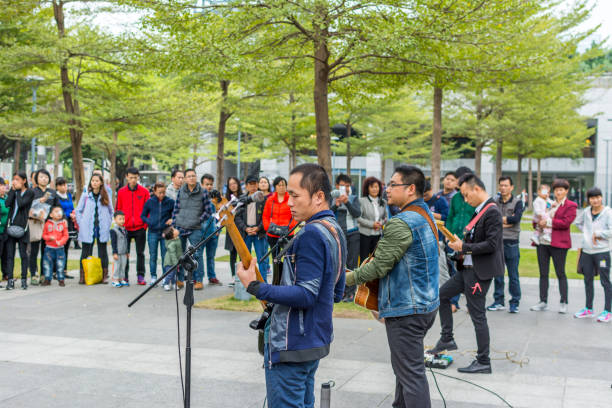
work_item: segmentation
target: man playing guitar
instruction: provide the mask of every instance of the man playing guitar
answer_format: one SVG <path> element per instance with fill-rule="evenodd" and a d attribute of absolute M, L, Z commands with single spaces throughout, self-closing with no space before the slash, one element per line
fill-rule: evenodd
<path fill-rule="evenodd" d="M 288 186 L 289 199 L 288 203 L 294 220 L 307 222 L 296 237 L 290 242 L 284 260 L 280 286 L 267 284 L 256 279 L 255 262 L 251 262 L 247 269 L 239 263 L 237 274 L 249 293 L 257 298 L 274 304 L 270 317 L 265 324 L 264 335 L 264 353 L 268 408 L 314 408 L 314 378 L 320 359 L 328 355 L 333 337 L 332 315 L 333 304 L 341 301 L 345 285 L 346 239 L 329 208 L 331 197 L 331 185 L 324 169 L 319 165 L 307 163 L 294 168 L 290 175 Z"/>
<path fill-rule="evenodd" d="M 429 408 L 431 404 L 423 357 L 423 338 L 433 323 L 439 305 L 438 288 L 438 249 L 437 232 L 432 214 L 423 199 L 425 180 L 423 172 L 415 166 L 404 166 L 397 167 L 387 187 L 388 204 L 400 207 L 401 212 L 392 217 L 386 226 L 372 260 L 359 268 L 347 273 L 347 285 L 364 283 L 379 278 L 378 308 L 380 319 L 384 318 L 391 355 L 391 362 L 396 378 L 395 400 L 392 407 Z"/>

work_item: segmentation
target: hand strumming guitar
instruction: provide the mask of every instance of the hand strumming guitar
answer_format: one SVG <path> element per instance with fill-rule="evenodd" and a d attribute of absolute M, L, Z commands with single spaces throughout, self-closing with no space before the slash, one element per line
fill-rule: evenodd
<path fill-rule="evenodd" d="M 450 241 L 448 242 L 448 246 L 452 249 L 457 252 L 461 252 L 462 251 L 463 241 L 459 239 L 457 235 L 455 234 L 454 233 L 455 241 Z"/>

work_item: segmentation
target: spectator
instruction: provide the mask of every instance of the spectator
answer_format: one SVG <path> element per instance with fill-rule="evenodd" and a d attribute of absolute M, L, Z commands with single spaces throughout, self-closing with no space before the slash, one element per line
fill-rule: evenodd
<path fill-rule="evenodd" d="M 116 207 L 116 211 L 122 211 L 125 215 L 125 227 L 128 232 L 128 253 L 130 252 L 132 239 L 135 241 L 137 262 L 137 281 L 138 285 L 145 285 L 145 258 L 144 251 L 146 243 L 146 225 L 142 220 L 141 216 L 145 203 L 150 197 L 148 190 L 138 184 L 139 180 L 139 170 L 132 167 L 127 169 L 127 185 L 121 188 L 118 192 Z M 125 276 L 125 280 L 129 282 L 129 261 L 126 265 Z"/>
<path fill-rule="evenodd" d="M 259 178 L 258 185 L 258 190 L 263 192 L 266 200 L 269 198 L 272 193 L 271 191 L 269 179 L 266 177 L 263 177 L 263 176 Z"/>
<path fill-rule="evenodd" d="M 450 207 L 451 200 L 453 196 L 457 193 L 458 184 L 458 179 L 455 172 L 450 171 L 446 173 L 443 180 L 443 189 L 434 195 L 438 198 L 444 198 L 449 206 Z"/>
<path fill-rule="evenodd" d="M 178 169 L 174 169 L 171 174 L 171 182 L 168 186 L 166 190 L 166 195 L 170 198 L 175 201 L 178 194 L 178 192 L 183 184 L 184 180 L 184 172 Z"/>
<path fill-rule="evenodd" d="M 267 251 L 267 247 L 266 232 L 263 226 L 262 218 L 265 201 L 259 202 L 252 202 L 243 207 L 236 215 L 235 222 L 238 229 L 243 233 L 245 243 L 249 251 L 254 247 L 257 259 L 261 260 L 258 265 L 261 276 L 266 281 L 269 270 L 269 259 L 260 259 Z M 250 196 L 257 192 L 258 186 L 258 179 L 254 176 L 248 176 L 246 180 L 246 185 L 247 195 Z"/>
<path fill-rule="evenodd" d="M 83 267 L 82 261 L 93 254 L 94 245 L 97 241 L 98 258 L 100 258 L 103 271 L 103 283 L 106 283 L 108 278 L 108 264 L 107 243 L 110 238 L 110 231 L 113 214 L 112 206 L 106 189 L 104 186 L 102 177 L 98 174 L 92 175 L 87 190 L 81 196 L 75 212 L 78 225 L 79 225 L 79 239 L 82 244 L 80 263 L 79 285 L 85 283 Z"/>
<path fill-rule="evenodd" d="M 30 254 L 29 263 L 31 282 L 32 285 L 39 285 L 38 265 L 37 258 L 40 251 L 40 269 L 41 273 L 44 254 L 45 242 L 42 238 L 43 227 L 52 207 L 60 206 L 60 202 L 55 190 L 49 187 L 51 180 L 50 173 L 44 169 L 40 169 L 33 175 L 37 185 L 33 190 L 34 198 L 30 212 L 30 217 L 28 225 L 30 232 Z"/>
<path fill-rule="evenodd" d="M 43 266 L 44 280 L 40 286 L 50 286 L 54 268 L 57 272 L 57 277 L 60 287 L 65 286 L 64 281 L 64 276 L 65 264 L 67 260 L 65 253 L 64 247 L 69 238 L 68 233 L 68 226 L 67 222 L 64 218 L 63 210 L 60 206 L 52 207 L 49 218 L 44 225 L 43 238 L 45 244 L 45 248 L 43 258 Z"/>
<path fill-rule="evenodd" d="M 180 232 L 175 228 L 169 226 L 164 231 L 163 235 L 166 240 L 167 252 L 164 261 L 164 274 L 171 268 L 178 264 L 183 252 L 181 242 L 179 238 Z M 163 284 L 164 291 L 170 291 L 177 282 L 176 279 L 177 271 L 174 271 L 165 278 Z M 179 272 L 180 274 L 180 266 L 178 266 Z"/>
<path fill-rule="evenodd" d="M 230 237 L 226 231 L 225 245 L 225 249 L 229 251 L 230 257 L 230 268 L 232 276 L 232 282 L 229 283 L 229 286 L 234 286 L 235 272 L 235 268 L 237 260 L 237 252 Z M 232 196 L 239 197 L 243 194 L 240 185 L 240 181 L 235 177 L 228 177 L 226 185 L 226 191 L 225 195 L 227 200 L 231 200 Z M 244 235 L 244 231 L 240 231 Z"/>
<path fill-rule="evenodd" d="M 148 234 L 147 239 L 150 257 L 149 261 L 151 280 L 150 284 L 153 285 L 157 279 L 157 263 L 158 245 L 160 249 L 162 265 L 166 250 L 165 241 L 162 236 L 163 230 L 172 223 L 172 214 L 174 206 L 174 201 L 170 198 L 166 197 L 166 188 L 163 182 L 156 182 L 153 188 L 154 197 L 151 197 L 145 204 L 141 216 L 142 221 L 148 226 Z"/>
<path fill-rule="evenodd" d="M 547 310 L 550 259 L 552 258 L 556 274 L 559 282 L 560 300 L 559 313 L 567 314 L 568 294 L 568 284 L 565 269 L 567 252 L 571 245 L 570 227 L 576 216 L 577 204 L 567 198 L 569 183 L 564 179 L 555 179 L 552 185 L 555 200 L 549 213 L 550 217 L 548 220 L 544 219 L 539 221 L 538 225 L 543 228 L 548 227 L 552 228 L 551 236 L 542 235 L 537 246 L 537 255 L 540 274 L 540 303 L 531 307 L 531 311 L 542 311 Z"/>
<path fill-rule="evenodd" d="M 612 322 L 612 286 L 610 280 L 610 238 L 612 238 L 612 210 L 608 207 L 603 205 L 601 190 L 595 187 L 587 191 L 587 198 L 589 205 L 577 219 L 576 225 L 582 232 L 582 241 L 579 262 L 579 273 L 583 273 L 586 297 L 586 307 L 574 314 L 576 318 L 584 318 L 593 317 L 594 279 L 596 275 L 600 275 L 600 282 L 604 290 L 604 310 L 597 317 L 598 322 Z"/>
<path fill-rule="evenodd" d="M 73 277 L 67 274 L 67 268 L 69 249 L 71 241 L 75 239 L 75 249 L 77 249 L 76 247 L 78 232 L 75 227 L 75 214 L 72 194 L 68 191 L 66 178 L 58 177 L 55 182 L 56 192 L 63 211 L 63 215 L 67 222 L 69 238 L 64 247 L 66 261 L 64 264 L 64 277 L 67 279 L 73 279 Z"/>
<path fill-rule="evenodd" d="M 194 247 L 202 238 L 202 224 L 208 220 L 213 213 L 212 204 L 207 190 L 202 188 L 198 182 L 195 170 L 189 169 L 185 171 L 185 182 L 179 191 L 176 199 L 172 216 L 173 224 L 180 232 L 180 237 L 183 248 L 186 248 L 188 240 Z M 203 261 L 203 249 L 201 246 L 196 253 L 196 257 L 198 264 L 194 278 L 195 282 L 194 286 L 194 290 L 202 290 L 204 270 Z M 177 285 L 182 286 L 180 281 Z"/>
<path fill-rule="evenodd" d="M 523 212 L 523 203 L 519 198 L 511 195 L 514 187 L 511 177 L 507 176 L 501 176 L 498 183 L 499 195 L 494 199 L 502 214 L 503 218 L 503 245 L 504 261 L 508 272 L 509 282 L 509 292 L 511 296 L 509 303 L 509 313 L 518 313 L 521 294 L 519 275 L 519 268 L 520 252 L 519 248 L 520 224 Z M 494 277 L 494 302 L 486 308 L 490 311 L 505 310 L 504 289 L 504 276 Z"/>
<path fill-rule="evenodd" d="M 287 234 L 297 223 L 292 216 L 290 207 L 288 205 L 289 195 L 287 192 L 287 180 L 280 176 L 273 179 L 274 192 L 266 201 L 262 217 L 263 226 L 266 233 L 268 242 L 271 248 L 277 244 L 279 238 Z M 275 258 L 282 249 L 282 244 L 271 254 Z M 294 236 L 293 232 L 290 236 Z"/>
<path fill-rule="evenodd" d="M 344 174 L 339 174 L 336 179 L 336 190 L 332 192 L 332 203 L 330 208 L 334 213 L 346 237 L 347 243 L 347 259 L 346 264 L 347 268 L 351 270 L 357 268 L 360 248 L 360 238 L 358 224 L 358 219 L 361 214 L 361 210 L 358 196 L 352 194 L 351 187 L 352 181 L 350 177 Z M 345 288 L 344 302 L 352 302 L 356 288 L 355 284 Z"/>
<path fill-rule="evenodd" d="M 129 282 L 124 279 L 124 273 L 126 264 L 129 260 L 127 235 L 127 231 L 124 227 L 125 221 L 125 214 L 121 211 L 116 211 L 114 215 L 114 226 L 110 231 L 111 243 L 113 258 L 113 275 L 112 286 L 115 287 L 129 286 Z"/>
<path fill-rule="evenodd" d="M 218 243 L 219 231 L 205 244 L 206 256 L 206 272 L 208 276 L 209 285 L 221 285 L 221 282 L 217 279 L 215 271 L 215 259 Z M 203 237 L 207 237 L 217 230 L 216 221 L 215 217 L 211 217 L 202 224 Z M 201 180 L 201 184 L 204 189 L 208 191 L 208 192 L 212 199 L 214 180 L 214 176 L 207 173 L 202 176 Z M 213 213 L 217 210 L 213 206 L 211 209 Z M 220 197 L 217 191 L 216 193 L 217 197 Z"/>
<path fill-rule="evenodd" d="M 437 195 L 434 196 L 430 182 L 426 180 L 425 185 L 425 192 L 423 196 L 424 201 L 430 209 L 433 214 L 435 219 L 438 220 L 446 221 L 448 216 L 449 209 L 449 205 L 444 197 Z"/>
<path fill-rule="evenodd" d="M 21 263 L 21 287 L 23 290 L 27 289 L 27 274 L 29 257 L 28 252 L 29 232 L 28 227 L 28 217 L 31 205 L 34 198 L 34 194 L 32 190 L 28 189 L 27 176 L 24 172 L 18 172 L 13 175 L 12 184 L 12 189 L 8 192 L 5 204 L 9 209 L 9 217 L 7 234 L 8 236 L 6 241 L 4 250 L 6 259 L 6 268 L 8 276 L 7 290 L 14 290 L 13 270 L 14 272 L 14 262 L 16 247 L 18 244 Z M 12 233 L 8 233 L 12 226 L 16 227 Z"/>
<path fill-rule="evenodd" d="M 6 205 L 6 185 L 4 179 L 0 176 L 0 262 L 2 273 L 2 280 L 8 280 L 8 272 L 6 262 L 5 244 L 7 239 L 6 229 L 8 225 L 8 221 L 9 209 Z"/>
<path fill-rule="evenodd" d="M 382 185 L 381 181 L 374 177 L 368 177 L 363 181 L 362 196 L 359 200 L 361 211 L 361 215 L 358 219 L 360 239 L 360 261 L 362 262 L 374 252 L 382 233 L 383 227 L 387 223 L 386 201 L 382 197 Z"/>
<path fill-rule="evenodd" d="M 110 188 L 110 184 L 107 179 L 104 185 L 109 197 L 109 198 L 111 201 L 112 202 L 114 194 L 111 187 Z M 104 175 L 102 170 L 98 169 L 97 169 L 92 172 L 92 176 L 93 174 L 97 174 L 98 175 L 104 179 Z"/>

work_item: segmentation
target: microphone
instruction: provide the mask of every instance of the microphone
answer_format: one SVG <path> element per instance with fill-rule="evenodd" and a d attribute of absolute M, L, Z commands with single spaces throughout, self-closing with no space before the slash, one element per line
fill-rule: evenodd
<path fill-rule="evenodd" d="M 257 191 L 251 195 L 244 195 L 237 199 L 239 200 L 237 201 L 245 205 L 254 202 L 256 203 L 263 202 L 265 199 L 264 193 L 260 191 Z"/>

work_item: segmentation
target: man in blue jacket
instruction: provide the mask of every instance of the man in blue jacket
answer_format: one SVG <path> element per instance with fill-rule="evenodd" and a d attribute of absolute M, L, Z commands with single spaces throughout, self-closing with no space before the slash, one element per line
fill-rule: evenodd
<path fill-rule="evenodd" d="M 431 404 L 423 357 L 423 339 L 435 320 L 435 315 L 439 305 L 439 278 L 437 229 L 434 224 L 434 218 L 423 198 L 425 179 L 423 172 L 415 166 L 398 166 L 387 186 L 388 203 L 401 209 L 386 225 L 372 261 L 353 271 L 347 273 L 347 284 L 360 284 L 378 279 L 380 288 L 378 300 L 379 317 L 385 322 L 393 370 L 396 376 L 395 400 L 393 404 L 394 408 L 429 408 Z"/>
<path fill-rule="evenodd" d="M 329 208 L 331 185 L 324 169 L 319 165 L 308 163 L 294 168 L 290 175 L 288 186 L 289 199 L 288 203 L 295 221 L 307 223 L 288 245 L 284 260 L 280 287 L 256 281 L 254 261 L 247 270 L 240 263 L 237 273 L 248 292 L 260 299 L 275 304 L 264 330 L 264 352 L 268 408 L 314 408 L 314 378 L 320 359 L 328 355 L 333 337 L 332 312 L 334 303 L 342 299 L 345 283 L 346 245 L 345 236 Z"/>

